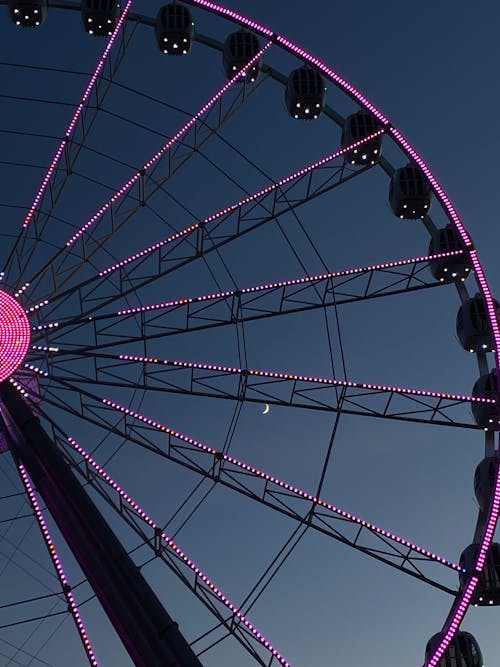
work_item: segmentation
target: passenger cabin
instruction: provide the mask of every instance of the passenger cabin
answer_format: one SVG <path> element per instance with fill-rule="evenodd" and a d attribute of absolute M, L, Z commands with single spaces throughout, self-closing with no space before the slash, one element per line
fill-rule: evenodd
<path fill-rule="evenodd" d="M 474 487 L 475 495 L 481 511 L 486 512 L 490 505 L 493 496 L 498 465 L 498 461 L 496 457 L 486 457 L 480 462 L 476 468 L 474 476 Z"/>
<path fill-rule="evenodd" d="M 117 25 L 120 18 L 120 4 L 115 0 L 83 0 L 81 8 L 82 18 L 83 24 L 85 29 L 89 34 L 99 36 L 108 36 L 112 35 Z"/>
<path fill-rule="evenodd" d="M 365 111 L 360 111 L 347 117 L 344 122 L 341 139 L 341 148 L 345 149 L 353 144 L 362 140 L 380 130 L 380 126 L 373 115 Z M 381 158 L 382 134 L 349 151 L 345 155 L 345 160 L 360 167 L 369 164 L 374 164 Z"/>
<path fill-rule="evenodd" d="M 401 219 L 413 219 L 424 218 L 428 212 L 431 204 L 431 187 L 426 177 L 418 166 L 409 163 L 408 165 L 396 170 L 391 179 L 389 197 L 389 201 L 394 214 Z"/>
<path fill-rule="evenodd" d="M 175 2 L 161 7 L 157 14 L 155 26 L 155 35 L 158 46 L 163 53 L 171 55 L 184 55 L 188 53 L 191 48 L 194 37 L 194 25 L 191 14 L 188 8 Z"/>
<path fill-rule="evenodd" d="M 478 644 L 475 638 L 469 632 L 458 631 L 455 636 L 451 641 L 438 662 L 436 667 L 483 667 L 483 658 Z M 425 652 L 425 665 L 431 659 L 437 649 L 440 645 L 445 633 L 441 632 L 431 637 L 427 644 Z"/>
<path fill-rule="evenodd" d="M 474 296 L 463 303 L 458 311 L 456 321 L 456 329 L 457 335 L 462 346 L 466 350 L 471 352 L 489 352 L 495 349 L 495 341 L 485 300 L 479 293 Z M 500 306 L 496 299 L 494 303 L 498 315 Z"/>
<path fill-rule="evenodd" d="M 465 251 L 462 240 L 457 230 L 450 223 L 446 227 L 436 230 L 432 236 L 429 246 L 428 255 L 443 254 L 461 250 L 463 254 L 441 257 L 429 261 L 429 267 L 434 277 L 441 282 L 465 281 L 471 270 L 472 264 L 469 255 Z"/>
<path fill-rule="evenodd" d="M 257 36 L 250 32 L 244 30 L 240 30 L 228 36 L 225 42 L 223 52 L 223 64 L 226 75 L 228 79 L 232 78 L 259 53 L 261 47 Z M 262 64 L 262 59 L 258 58 L 252 65 L 241 77 L 242 81 L 247 80 L 251 82 L 255 81 L 259 74 Z"/>
<path fill-rule="evenodd" d="M 489 548 L 485 563 L 482 570 L 479 575 L 479 581 L 476 587 L 472 598 L 471 603 L 477 606 L 496 606 L 500 605 L 500 544 L 493 542 Z M 475 565 L 479 552 L 480 544 L 471 544 L 465 549 L 460 558 L 459 565 L 468 571 L 460 574 L 460 585 L 463 590 L 469 584 L 471 573 L 475 573 Z"/>
<path fill-rule="evenodd" d="M 47 16 L 47 0 L 26 0 L 22 1 L 16 0 L 8 0 L 8 6 L 10 15 L 13 22 L 17 25 L 23 27 L 36 27 L 42 24 L 45 20 Z"/>
<path fill-rule="evenodd" d="M 471 407 L 472 413 L 475 420 L 478 425 L 485 430 L 500 431 L 500 410 L 497 403 L 472 402 Z M 498 392 L 497 371 L 495 367 L 490 373 L 482 375 L 474 384 L 472 392 L 472 397 L 479 397 L 491 399 L 498 401 Z"/>
<path fill-rule="evenodd" d="M 291 72 L 288 78 L 285 93 L 285 100 L 288 112 L 293 118 L 303 120 L 309 120 L 316 119 L 324 109 L 326 90 L 322 76 L 315 70 L 307 66 L 303 66 Z"/>

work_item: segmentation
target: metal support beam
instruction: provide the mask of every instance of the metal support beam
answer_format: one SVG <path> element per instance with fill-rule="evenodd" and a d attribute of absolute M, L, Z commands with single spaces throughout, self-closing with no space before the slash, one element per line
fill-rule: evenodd
<path fill-rule="evenodd" d="M 115 535 L 36 417 L 9 381 L 0 385 L 0 414 L 7 431 L 9 445 L 15 458 L 22 462 L 92 587 L 135 665 L 139 667 L 202 667 L 200 662 L 155 594 L 121 543 Z"/>

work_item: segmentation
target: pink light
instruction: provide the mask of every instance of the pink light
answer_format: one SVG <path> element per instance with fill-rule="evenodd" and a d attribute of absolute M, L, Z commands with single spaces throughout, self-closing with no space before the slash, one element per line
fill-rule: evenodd
<path fill-rule="evenodd" d="M 70 611 L 72 615 L 90 664 L 94 667 L 98 667 L 99 664 L 96 658 L 84 624 L 64 570 L 51 536 L 27 472 L 22 462 L 19 466 L 20 474 L 33 510 L 37 520 L 58 577 Z"/>
<path fill-rule="evenodd" d="M 80 103 L 77 108 L 66 131 L 65 137 L 61 142 L 59 147 L 43 180 L 40 188 L 28 212 L 23 224 L 23 229 L 28 227 L 38 207 L 55 170 L 58 165 L 65 148 L 72 134 L 98 79 L 100 75 L 119 32 L 126 19 L 133 0 L 128 0 L 113 33 L 110 38 L 95 71 L 90 80 L 85 90 Z"/>
<path fill-rule="evenodd" d="M 389 538 L 431 559 L 446 565 L 458 571 L 462 571 L 459 565 L 449 560 L 394 534 L 329 503 L 297 487 L 233 457 L 218 451 L 208 445 L 200 442 L 130 409 L 107 399 L 101 399 L 103 404 L 158 430 L 189 444 L 206 453 L 213 455 L 219 460 L 223 460 L 243 470 L 251 473 L 286 490 L 291 493 L 325 508 L 332 512 L 385 537 Z"/>
<path fill-rule="evenodd" d="M 132 497 L 128 495 L 94 459 L 72 438 L 68 436 L 68 442 L 94 469 L 105 482 L 114 489 L 127 504 L 154 530 L 160 531 L 162 539 L 165 543 L 210 589 L 211 591 L 252 634 L 276 659 L 284 667 L 291 667 L 291 665 L 257 629 L 246 617 L 222 592 L 182 550 L 148 515 Z"/>
<path fill-rule="evenodd" d="M 292 373 L 260 370 L 250 370 L 213 364 L 170 360 L 124 354 L 120 354 L 115 358 L 126 361 L 166 365 L 190 369 L 206 370 L 235 375 L 245 375 L 272 379 L 296 381 L 325 385 L 359 389 L 380 392 L 380 391 L 405 395 L 428 397 L 464 402 L 496 404 L 495 399 L 417 389 L 397 387 L 392 386 L 326 378 L 300 375 Z M 104 355 L 108 358 L 113 355 Z"/>
<path fill-rule="evenodd" d="M 67 248 L 71 246 L 96 222 L 103 216 L 105 212 L 133 186 L 147 170 L 151 169 L 189 130 L 206 112 L 210 110 L 223 95 L 240 79 L 242 74 L 252 67 L 273 44 L 269 41 L 256 55 L 205 104 L 201 108 L 156 154 L 144 164 L 142 170 L 137 172 L 82 226 L 66 243 Z"/>
<path fill-rule="evenodd" d="M 23 362 L 30 345 L 31 327 L 24 308 L 20 305 L 16 299 L 4 291 L 0 291 L 0 382 L 11 376 L 19 367 Z"/>
<path fill-rule="evenodd" d="M 214 214 L 204 219 L 203 223 L 197 223 L 184 229 L 179 232 L 136 253 L 99 272 L 99 276 L 105 276 L 118 269 L 119 269 L 136 260 L 142 258 L 168 244 L 181 238 L 190 235 L 195 231 L 248 204 L 305 175 L 323 166 L 329 162 L 362 145 L 383 134 L 385 131 L 381 129 L 359 141 L 353 143 L 345 148 L 332 153 L 300 170 L 297 171 L 237 202 L 228 206 Z M 253 62 L 251 60 L 247 67 Z M 232 81 L 240 75 L 238 74 Z"/>
<path fill-rule="evenodd" d="M 321 274 L 254 286 L 242 289 L 239 293 L 248 294 L 288 287 L 304 285 L 335 278 L 359 275 L 370 272 L 402 267 L 416 263 L 422 263 L 442 258 L 462 255 L 465 251 L 457 250 L 414 258 L 383 263 L 366 267 L 353 268 L 336 272 Z M 237 290 L 233 290 L 194 297 L 189 297 L 177 300 L 144 306 L 136 307 L 117 311 L 117 315 L 127 315 L 136 313 L 180 306 L 188 304 L 233 297 L 237 295 Z M 147 255 L 147 250 L 142 252 Z"/>

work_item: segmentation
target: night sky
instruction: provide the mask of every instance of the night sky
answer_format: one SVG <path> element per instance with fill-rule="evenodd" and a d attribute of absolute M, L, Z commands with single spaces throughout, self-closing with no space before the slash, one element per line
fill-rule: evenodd
<path fill-rule="evenodd" d="M 237 402 L 238 373 L 209 372 L 190 395 L 174 390 L 189 377 L 188 371 L 95 356 L 104 353 L 294 374 L 470 395 L 478 373 L 476 359 L 461 348 L 454 329 L 459 297 L 451 285 L 212 328 L 204 327 L 210 317 L 228 317 L 227 304 L 199 315 L 200 330 L 176 335 L 184 310 L 140 328 L 140 317 L 116 318 L 116 311 L 426 255 L 430 236 L 419 221 L 396 219 L 387 202 L 389 178 L 377 167 L 213 251 L 218 232 L 211 235 L 206 257 L 183 263 L 195 250 L 188 240 L 168 257 L 173 269 L 154 282 L 149 264 L 97 280 L 97 273 L 338 150 L 341 130 L 330 117 L 302 123 L 287 116 L 283 85 L 261 74 L 240 109 L 237 85 L 228 94 L 235 112 L 115 236 L 106 212 L 88 246 L 96 253 L 80 268 L 79 245 L 58 265 L 59 290 L 69 295 L 31 314 L 34 326 L 70 319 L 74 324 L 38 336 L 34 343 L 76 351 L 72 356 L 31 352 L 32 363 L 49 374 L 39 379 L 47 416 L 59 427 L 58 437 L 73 436 L 137 501 L 175 541 L 295 667 L 320 665 L 421 666 L 427 639 L 441 629 L 452 600 L 449 594 L 385 565 L 311 527 L 304 532 L 293 519 L 146 449 L 150 444 L 165 451 L 166 435 L 103 405 L 102 398 L 125 407 L 312 494 L 423 547 L 455 563 L 473 537 L 477 508 L 473 487 L 474 468 L 485 454 L 481 430 L 343 414 L 338 421 L 331 410 L 286 405 L 286 391 L 259 385 Z M 493 293 L 500 282 L 497 256 L 497 71 L 499 9 L 488 3 L 421 3 L 405 9 L 400 3 L 255 2 L 240 0 L 231 7 L 296 42 L 356 86 L 404 133 L 446 190 L 473 239 Z M 51 217 L 21 279 L 14 268 L 5 289 L 14 292 L 30 281 L 20 301 L 27 308 L 50 296 L 53 278 L 43 267 L 77 230 L 226 83 L 220 52 L 197 43 L 185 58 L 169 58 L 158 51 L 151 26 L 141 25 L 132 33 L 128 51 Z M 3 265 L 106 41 L 85 35 L 78 12 L 50 8 L 47 22 L 38 30 L 23 30 L 11 24 L 6 7 L 0 7 L 1 261 Z M 62 595 L 14 608 L 11 602 L 60 591 L 37 528 L 29 510 L 22 489 L 9 454 L 1 454 L 0 467 L 0 665 L 88 665 L 68 613 L 13 626 L 16 622 L 65 610 Z M 91 489 L 106 517 L 190 642 L 217 624 L 185 587 Z M 131 665 L 86 582 L 74 590 L 101 666 Z M 203 665 L 223 667 L 257 664 L 218 629 L 194 644 Z M 462 626 L 477 638 L 487 666 L 499 662 L 497 609 L 471 609 Z M 199 9 L 192 9 L 197 33 L 222 42 L 236 27 Z M 358 106 L 328 82 L 326 103 L 341 116 L 356 112 Z M 263 62 L 287 76 L 301 61 L 272 47 Z M 72 585 L 85 579 L 48 519 Z M 424 572 L 447 588 L 457 588 L 457 573 L 434 562 Z M 383 153 L 397 168 L 407 161 L 386 136 Z M 154 17 L 161 2 L 136 0 L 133 10 Z M 473 425 L 469 404 L 460 404 L 453 413 L 457 421 Z M 80 311 L 110 325 L 94 341 L 94 321 L 79 319 Z M 149 193 L 167 172 L 164 159 L 146 184 Z M 139 203 L 137 186 L 118 213 L 123 217 Z M 334 526 L 354 537 L 356 528 L 325 519 L 325 534 Z M 438 227 L 447 223 L 435 201 L 430 215 Z M 303 517 L 311 506 L 295 497 L 290 505 Z M 316 389 L 308 395 L 328 402 L 337 394 Z M 78 390 L 83 391 L 85 421 L 68 414 L 82 407 Z M 191 460 L 210 468 L 208 456 L 200 451 Z M 471 297 L 477 290 L 472 275 L 465 284 Z M 128 295 L 117 296 L 120 274 Z M 190 142 L 174 154 L 179 165 Z M 422 268 L 422 282 L 431 282 L 430 270 Z M 131 436 L 128 443 L 119 433 L 124 427 Z M 352 284 L 336 288 L 348 296 Z M 141 390 L 147 372 L 150 390 Z M 325 467 L 333 429 L 336 435 Z M 279 489 L 270 504 L 281 502 Z"/>

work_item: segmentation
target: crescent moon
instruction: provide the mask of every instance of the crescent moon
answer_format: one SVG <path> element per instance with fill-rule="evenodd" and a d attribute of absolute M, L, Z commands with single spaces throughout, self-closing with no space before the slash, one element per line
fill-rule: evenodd
<path fill-rule="evenodd" d="M 262 413 L 263 415 L 267 414 L 270 410 L 270 405 L 266 403 L 265 406 L 265 408 L 263 412 Z"/>

